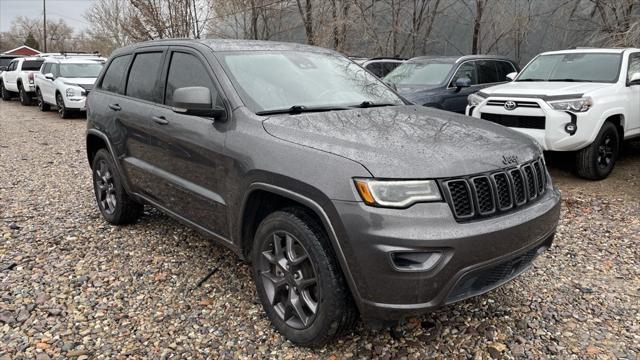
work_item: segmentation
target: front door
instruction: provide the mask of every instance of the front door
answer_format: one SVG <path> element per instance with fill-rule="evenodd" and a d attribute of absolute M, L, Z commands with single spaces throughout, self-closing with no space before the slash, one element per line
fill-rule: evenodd
<path fill-rule="evenodd" d="M 640 84 L 629 84 L 627 91 L 629 95 L 629 99 L 628 103 L 630 107 L 626 127 L 627 127 L 626 132 L 632 134 L 640 134 Z M 627 82 L 630 81 L 633 74 L 640 73 L 640 52 L 630 54 L 627 75 Z"/>
<path fill-rule="evenodd" d="M 186 48 L 176 48 L 169 54 L 166 69 L 166 88 L 163 101 L 165 106 L 155 108 L 150 115 L 153 123 L 149 133 L 152 165 L 162 173 L 165 188 L 161 196 L 163 203 L 172 211 L 188 220 L 225 239 L 229 237 L 224 181 L 229 164 L 224 154 L 224 143 L 225 139 L 224 124 L 217 123 L 211 118 L 181 114 L 173 111 L 173 91 L 178 88 L 197 86 L 206 87 L 211 91 L 213 104 L 223 105 L 214 76 L 206 59 L 197 52 Z"/>

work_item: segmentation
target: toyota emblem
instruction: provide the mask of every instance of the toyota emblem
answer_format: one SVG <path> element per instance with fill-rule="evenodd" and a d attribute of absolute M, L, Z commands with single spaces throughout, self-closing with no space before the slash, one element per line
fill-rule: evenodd
<path fill-rule="evenodd" d="M 504 104 L 504 108 L 507 110 L 514 110 L 517 106 L 516 102 L 512 101 L 506 101 Z"/>

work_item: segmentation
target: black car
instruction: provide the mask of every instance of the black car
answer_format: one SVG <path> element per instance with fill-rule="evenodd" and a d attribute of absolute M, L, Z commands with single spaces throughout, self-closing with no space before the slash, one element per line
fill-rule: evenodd
<path fill-rule="evenodd" d="M 143 205 L 150 205 L 209 236 L 251 263 L 252 273 L 263 308 L 276 329 L 294 343 L 307 346 L 320 345 L 351 329 L 360 316 L 369 324 L 382 325 L 495 289 L 527 269 L 535 257 L 551 245 L 559 216 L 559 193 L 552 185 L 539 147 L 532 139 L 502 126 L 443 111 L 409 104 L 368 71 L 334 51 L 310 46 L 270 42 L 227 40 L 161 40 L 131 45 L 114 52 L 88 97 L 86 146 L 97 204 L 102 216 L 112 224 L 132 223 L 143 214 Z"/>
<path fill-rule="evenodd" d="M 510 81 L 507 75 L 518 71 L 518 66 L 509 59 L 495 56 L 479 55 L 457 57 L 432 57 L 428 56 L 412 58 L 396 68 L 383 79 L 387 83 L 395 87 L 399 94 L 414 104 L 438 108 L 464 114 L 467 103 L 467 96 L 486 87 L 495 85 Z"/>

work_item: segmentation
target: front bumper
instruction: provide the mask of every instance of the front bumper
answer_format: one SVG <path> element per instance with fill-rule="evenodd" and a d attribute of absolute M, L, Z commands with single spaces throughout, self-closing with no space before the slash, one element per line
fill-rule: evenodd
<path fill-rule="evenodd" d="M 83 111 L 87 110 L 86 109 L 86 96 L 74 96 L 72 97 L 64 97 L 65 105 L 68 109 L 73 109 Z"/>
<path fill-rule="evenodd" d="M 347 257 L 349 270 L 357 288 L 357 302 L 364 320 L 396 320 L 409 316 L 425 313 L 444 305 L 486 292 L 510 280 L 525 270 L 537 254 L 551 245 L 559 217 L 560 203 L 560 193 L 549 187 L 541 199 L 511 213 L 473 222 L 459 223 L 454 220 L 449 206 L 445 203 L 418 204 L 403 210 L 368 207 L 362 203 L 334 201 L 334 205 L 342 220 L 347 238 L 340 240 Z M 436 261 L 429 261 L 429 268 L 417 270 L 400 266 L 393 256 L 402 253 L 437 253 Z"/>
<path fill-rule="evenodd" d="M 594 119 L 595 108 L 583 113 L 572 113 L 553 109 L 543 99 L 521 98 L 512 98 L 490 97 L 477 106 L 467 106 L 465 114 L 478 118 L 482 118 L 483 114 L 491 116 L 519 117 L 526 120 L 515 126 L 502 123 L 512 129 L 530 136 L 538 142 L 545 151 L 575 151 L 583 148 L 592 143 L 597 133 L 598 116 Z M 527 103 L 537 104 L 538 107 L 518 107 L 512 110 L 507 110 L 503 106 L 489 105 L 490 102 L 503 102 L 508 100 Z M 577 127 L 577 132 L 569 133 L 565 127 L 570 123 L 574 123 Z"/>

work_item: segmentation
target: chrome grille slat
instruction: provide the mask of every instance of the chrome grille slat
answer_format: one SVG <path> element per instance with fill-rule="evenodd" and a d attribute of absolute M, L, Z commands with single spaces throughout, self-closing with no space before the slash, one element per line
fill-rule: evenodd
<path fill-rule="evenodd" d="M 441 182 L 442 186 L 445 191 L 445 197 L 458 221 L 464 221 L 479 218 L 484 218 L 509 211 L 515 208 L 527 205 L 542 195 L 546 189 L 547 172 L 543 161 L 536 159 L 536 160 L 521 164 L 516 167 L 485 174 L 480 174 L 462 178 L 448 179 Z"/>
<path fill-rule="evenodd" d="M 517 107 L 536 108 L 540 108 L 540 106 L 537 102 L 521 101 L 513 101 L 515 102 Z M 508 100 L 489 100 L 486 105 L 489 106 L 504 106 L 507 101 Z"/>

